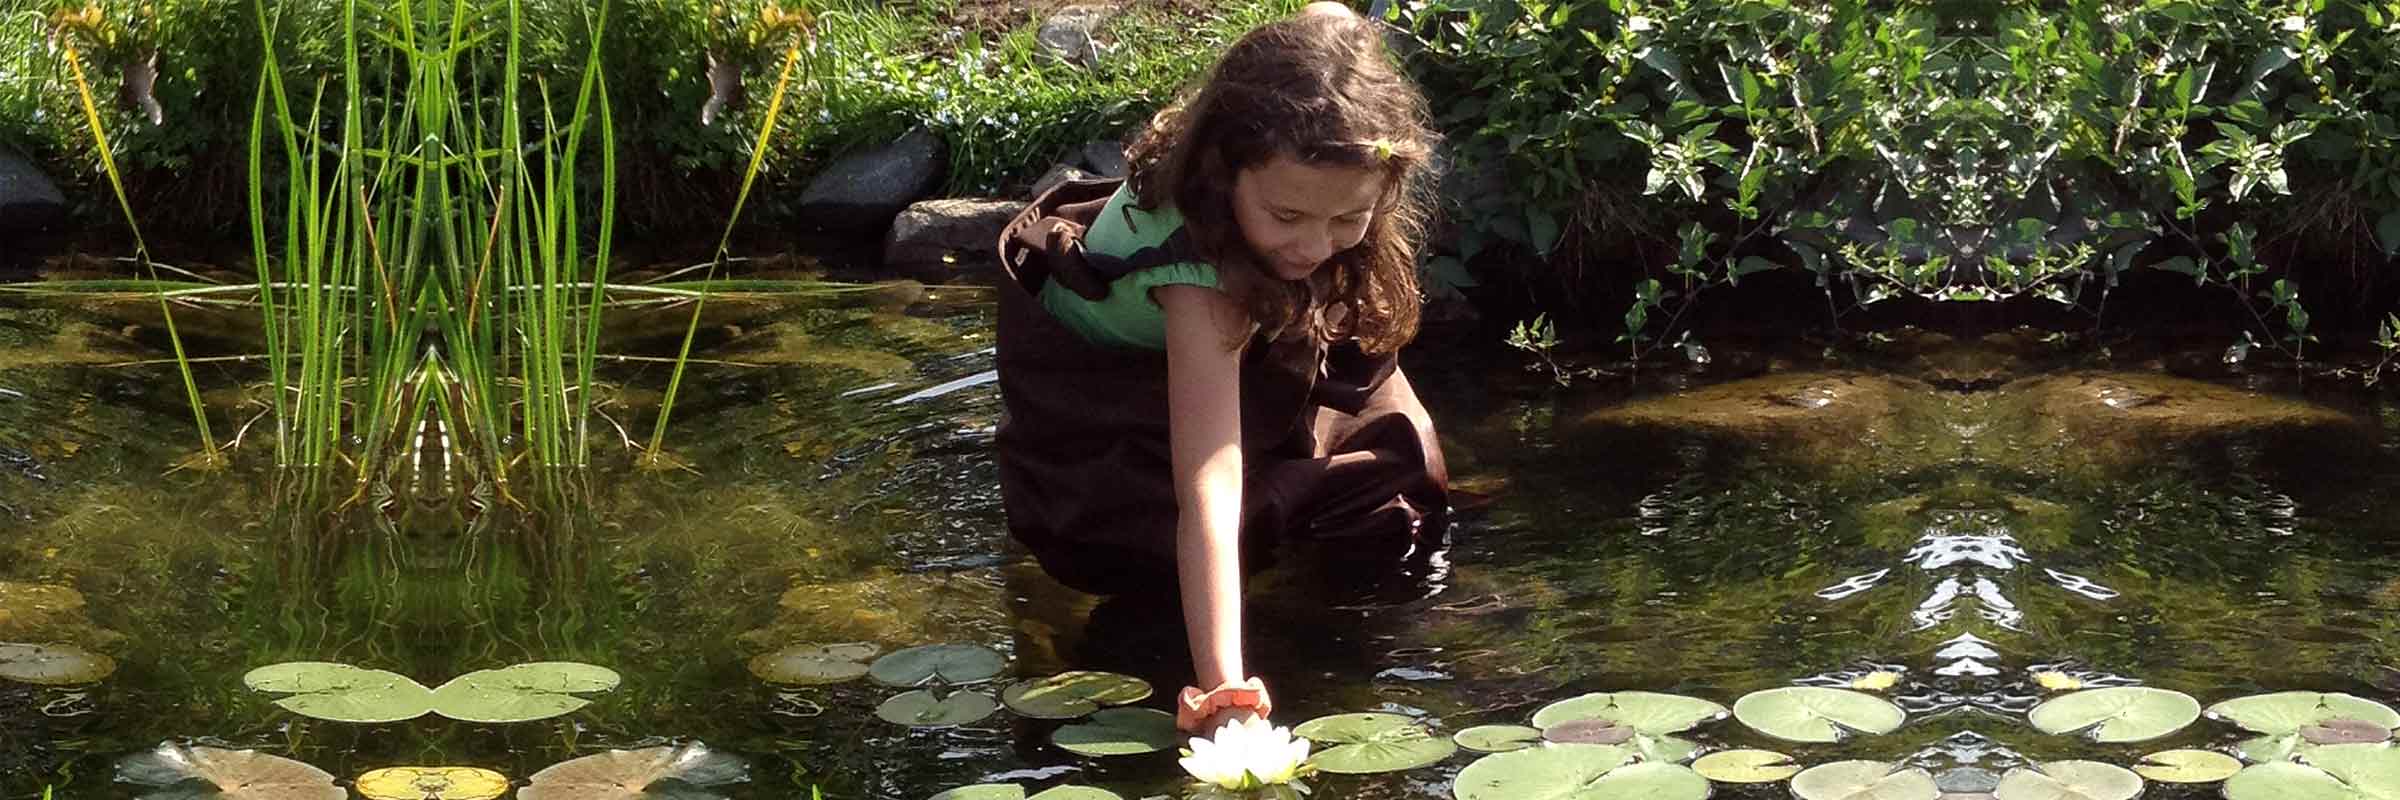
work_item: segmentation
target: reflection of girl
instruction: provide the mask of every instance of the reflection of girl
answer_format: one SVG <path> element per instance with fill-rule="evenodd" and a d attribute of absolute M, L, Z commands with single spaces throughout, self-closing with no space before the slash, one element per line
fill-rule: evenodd
<path fill-rule="evenodd" d="M 1245 671 L 1242 649 L 1241 567 L 1261 565 L 1277 540 L 1314 539 L 1346 561 L 1385 570 L 1440 539 L 1449 480 L 1430 419 L 1392 355 L 1415 333 L 1419 310 L 1414 241 L 1425 219 L 1425 169 L 1433 140 L 1422 95 L 1391 63 L 1376 26 L 1335 3 L 1316 3 L 1308 12 L 1249 32 L 1223 55 L 1204 84 L 1156 117 L 1131 149 L 1131 181 L 1070 184 L 1047 194 L 1011 225 L 1000 246 L 1014 279 L 1003 285 L 997 356 L 1006 412 L 998 433 L 1002 489 L 1011 531 L 1053 576 L 1078 589 L 1103 594 L 1179 592 L 1199 687 L 1180 697 L 1179 724 L 1190 731 L 1271 710 L 1264 684 Z"/>

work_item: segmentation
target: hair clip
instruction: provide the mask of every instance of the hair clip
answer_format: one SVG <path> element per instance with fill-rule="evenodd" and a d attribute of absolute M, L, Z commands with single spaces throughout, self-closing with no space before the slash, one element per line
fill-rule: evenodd
<path fill-rule="evenodd" d="M 1396 144 L 1385 138 L 1376 138 L 1367 143 L 1374 153 L 1378 161 L 1389 161 L 1395 154 Z"/>

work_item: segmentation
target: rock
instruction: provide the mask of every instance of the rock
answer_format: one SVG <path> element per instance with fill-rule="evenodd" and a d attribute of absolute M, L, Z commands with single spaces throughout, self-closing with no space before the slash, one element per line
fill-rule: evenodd
<path fill-rule="evenodd" d="M 914 203 L 894 219 L 885 243 L 884 262 L 885 266 L 939 264 L 950 254 L 965 254 L 971 257 L 988 257 L 994 248 L 1003 228 L 1030 204 L 1024 200 L 942 199 Z"/>
<path fill-rule="evenodd" d="M 1101 55 L 1101 48 L 1097 36 L 1100 27 L 1118 12 L 1111 6 L 1076 4 L 1061 8 L 1044 21 L 1035 37 L 1045 54 L 1089 68 L 1096 65 Z"/>
<path fill-rule="evenodd" d="M 67 211 L 66 200 L 58 187 L 27 158 L 4 146 L 0 146 L 0 235 L 33 233 L 56 228 L 64 222 Z"/>
<path fill-rule="evenodd" d="M 1093 175 L 1068 164 L 1057 164 L 1035 182 L 1030 195 L 1031 198 L 1039 198 L 1055 187 L 1070 181 L 1091 179 Z"/>
<path fill-rule="evenodd" d="M 1128 176 L 1130 167 L 1125 155 L 1125 147 L 1122 142 L 1109 140 L 1095 140 L 1084 145 L 1081 153 L 1084 166 L 1097 176 L 1111 178 Z"/>
<path fill-rule="evenodd" d="M 934 189 L 945 167 L 946 142 L 926 128 L 916 128 L 886 147 L 845 157 L 827 166 L 801 193 L 799 214 L 818 230 L 847 233 L 881 232 L 901 210 Z"/>
<path fill-rule="evenodd" d="M 89 620 L 84 596 L 71 587 L 43 584 L 0 582 L 0 641 L 34 643 L 65 643 L 92 649 L 112 649 L 123 643 L 125 636 L 96 626 Z"/>

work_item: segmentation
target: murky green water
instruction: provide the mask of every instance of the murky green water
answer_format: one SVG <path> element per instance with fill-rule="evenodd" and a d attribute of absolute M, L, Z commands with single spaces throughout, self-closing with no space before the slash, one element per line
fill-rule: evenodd
<path fill-rule="evenodd" d="M 107 321 L 48 310 L 0 309 L 0 582 L 75 589 L 84 600 L 0 615 L 0 641 L 65 641 L 115 655 L 122 668 L 101 685 L 73 690 L 0 685 L 0 797 L 120 798 L 111 761 L 168 739 L 258 749 L 308 761 L 346 779 L 384 765 L 465 764 L 522 775 L 600 749 L 696 740 L 750 759 L 753 778 L 730 796 L 904 798 L 981 781 L 1098 783 L 1135 798 L 1178 785 L 1172 755 L 1092 762 L 1047 746 L 1050 725 L 1002 716 L 960 729 L 910 731 L 874 719 L 872 686 L 777 690 L 748 675 L 747 658 L 796 641 L 979 642 L 1009 653 L 1020 676 L 1081 667 L 1135 672 L 1171 688 L 1187 669 L 1173 612 L 1084 596 L 1058 586 L 1007 544 L 989 447 L 999 408 L 991 370 L 991 310 L 974 291 L 947 291 L 905 305 L 732 310 L 709 356 L 750 365 L 699 369 L 697 398 L 680 405 L 669 445 L 697 470 L 597 476 L 589 519 L 482 528 L 423 509 L 384 528 L 311 534 L 272 513 L 270 474 L 160 474 L 192 444 L 177 387 L 158 368 L 109 365 L 145 354 Z M 1821 747 L 1778 745 L 1727 720 L 1696 731 L 1709 746 L 1772 746 L 1812 763 L 1845 758 L 1908 759 L 1964 784 L 2025 761 L 2087 756 L 2125 764 L 2158 748 L 2230 744 L 2239 732 L 2205 720 L 2168 740 L 2107 747 L 2033 731 L 2023 713 L 2043 695 L 2030 673 L 2061 668 L 2095 685 L 2138 682 L 2216 699 L 2299 687 L 2400 700 L 2400 410 L 2331 390 L 2307 399 L 2239 378 L 2177 379 L 2159 364 L 2015 344 L 1920 345 L 1885 355 L 1723 358 L 1716 371 L 1559 393 L 1494 346 L 1423 347 L 1410 374 L 1441 421 L 1460 483 L 1493 499 L 1461 515 L 1437 575 L 1360 590 L 1314 579 L 1298 564 L 1253 583 L 1253 669 L 1274 680 L 1285 724 L 1340 710 L 1417 714 L 1439 731 L 1523 720 L 1544 703 L 1587 691 L 1646 688 L 1730 702 L 1748 691 L 1796 683 L 1838 684 L 1877 668 L 1905 671 L 1889 695 L 1914 715 L 1900 732 Z M 625 684 L 576 714 L 545 722 L 489 727 L 434 718 L 367 727 L 303 720 L 240 685 L 247 668 L 286 660 L 333 660 L 403 672 L 426 682 L 527 660 L 581 660 L 616 668 Z M 1437 768 L 1381 778 L 1320 778 L 1319 798 L 1444 798 L 1465 753 Z M 642 432 L 656 396 L 626 389 L 605 410 Z M 618 367 L 623 386 L 663 384 L 658 368 Z"/>

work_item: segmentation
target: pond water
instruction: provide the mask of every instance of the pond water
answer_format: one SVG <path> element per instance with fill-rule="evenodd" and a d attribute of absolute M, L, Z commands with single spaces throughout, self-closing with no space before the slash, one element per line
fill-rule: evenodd
<path fill-rule="evenodd" d="M 956 287 L 894 302 L 726 307 L 707 356 L 733 363 L 696 368 L 668 441 L 692 469 L 596 475 L 585 515 L 538 525 L 481 524 L 404 495 L 384 525 L 325 532 L 276 512 L 271 473 L 166 471 L 194 445 L 172 372 L 115 363 L 150 356 L 114 319 L 52 308 L 0 308 L 0 585 L 20 599 L 0 611 L 0 641 L 65 641 L 115 656 L 120 668 L 99 685 L 60 689 L 0 683 L 0 797 L 132 797 L 111 775 L 114 759 L 173 739 L 274 752 L 349 778 L 379 766 L 455 764 L 493 768 L 515 777 L 598 750 L 697 740 L 750 761 L 750 781 L 722 788 L 730 798 L 917 798 L 984 781 L 1098 784 L 1130 797 L 1170 793 L 1181 783 L 1172 753 L 1092 761 L 1049 746 L 1051 724 L 1001 715 L 963 727 L 911 731 L 870 713 L 890 692 L 862 682 L 826 688 L 771 687 L 748 674 L 750 657 L 796 642 L 979 643 L 1007 653 L 1013 676 L 1108 668 L 1179 687 L 1187 668 L 1174 612 L 1086 596 L 1059 586 L 1008 544 L 990 447 L 997 416 L 988 293 Z M 1707 368 L 1558 390 L 1494 342 L 1431 344 L 1410 353 L 1410 374 L 1440 421 L 1459 484 L 1489 499 L 1459 512 L 1449 549 L 1420 575 L 1365 586 L 1320 577 L 1298 559 L 1252 582 L 1252 669 L 1274 680 L 1283 725 L 1334 712 L 1382 710 L 1415 716 L 1438 732 L 1525 720 L 1544 704 L 1590 691 L 1655 690 L 1731 703 L 1749 691 L 1899 671 L 1885 695 L 1912 713 L 1898 732 L 1826 745 L 1779 744 L 1728 719 L 1691 732 L 1704 746 L 1776 748 L 1809 763 L 1864 757 L 1925 765 L 1958 791 L 2025 761 L 2091 757 L 2125 765 L 2156 749 L 2229 746 L 2245 734 L 2208 720 L 2161 741 L 2109 746 L 2033 730 L 2024 712 L 2046 694 L 2033 673 L 2059 670 L 2095 686 L 2136 683 L 2188 692 L 2206 703 L 2269 690 L 2308 689 L 2400 701 L 2400 410 L 2335 386 L 2300 393 L 2272 376 L 2176 375 L 2213 360 L 2113 356 L 2012 335 L 1960 342 L 1926 335 L 1844 354 L 1793 346 L 1732 355 Z M 576 660 L 615 668 L 624 684 L 567 717 L 503 727 L 439 719 L 359 726 L 299 718 L 241 685 L 250 667 L 290 660 L 336 661 L 401 672 L 425 682 L 524 661 Z M 1447 798 L 1466 754 L 1402 775 L 1313 778 L 1320 798 Z M 657 396 L 625 388 L 603 406 L 639 438 Z M 620 364 L 609 377 L 626 388 L 663 385 L 661 367 Z M 229 387 L 212 394 L 224 420 L 258 413 Z M 239 365 L 204 372 L 214 386 L 237 387 Z M 1784 797 L 1783 790 L 1719 789 L 1718 797 Z M 2150 797 L 2213 796 L 2213 790 L 2151 789 Z"/>

